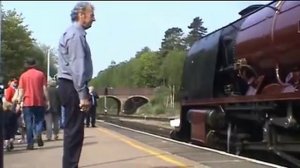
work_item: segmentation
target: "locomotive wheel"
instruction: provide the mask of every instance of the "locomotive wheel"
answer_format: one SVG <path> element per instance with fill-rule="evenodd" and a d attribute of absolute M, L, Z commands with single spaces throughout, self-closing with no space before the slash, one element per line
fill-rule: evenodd
<path fill-rule="evenodd" d="M 207 133 L 206 138 L 206 145 L 209 147 L 217 149 L 224 150 L 222 147 L 222 145 L 218 142 L 221 142 L 221 139 L 215 130 L 211 130 Z"/>

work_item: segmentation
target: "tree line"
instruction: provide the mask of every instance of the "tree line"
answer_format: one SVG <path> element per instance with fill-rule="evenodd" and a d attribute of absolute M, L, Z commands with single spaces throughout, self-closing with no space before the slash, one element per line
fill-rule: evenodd
<path fill-rule="evenodd" d="M 99 72 L 97 76 L 90 83 L 97 88 L 111 87 L 120 88 L 133 88 L 146 87 L 155 88 L 163 86 L 169 88 L 174 101 L 174 97 L 178 93 L 181 82 L 181 77 L 183 68 L 184 60 L 188 50 L 193 44 L 196 41 L 206 35 L 208 29 L 203 26 L 203 20 L 199 17 L 195 17 L 188 27 L 189 31 L 187 35 L 185 35 L 182 29 L 178 27 L 173 27 L 166 30 L 159 49 L 158 51 L 153 51 L 147 46 L 136 52 L 135 56 L 130 59 L 117 64 L 112 60 L 111 65 L 104 70 Z"/>
<path fill-rule="evenodd" d="M 24 64 L 25 59 L 29 57 L 35 58 L 37 62 L 37 67 L 43 71 L 46 76 L 47 70 L 47 54 L 50 47 L 44 44 L 36 42 L 38 41 L 31 36 L 33 32 L 28 29 L 28 25 L 24 24 L 24 18 L 21 13 L 19 13 L 15 10 L 10 10 L 4 11 L 1 5 L 2 14 L 1 37 L 1 56 L 2 58 L 1 71 L 3 78 L 3 84 L 5 84 L 10 80 L 14 78 L 18 78 L 25 69 Z M 50 76 L 54 76 L 57 72 L 56 61 L 57 58 L 54 50 L 50 50 Z"/>
<path fill-rule="evenodd" d="M 194 42 L 206 35 L 208 29 L 203 26 L 203 20 L 199 17 L 195 17 L 188 27 L 189 31 L 186 35 L 180 27 L 173 27 L 166 30 L 159 49 L 155 52 L 146 46 L 139 51 L 129 60 L 124 61 L 118 64 L 114 61 L 111 62 L 111 65 L 97 75 L 90 83 L 97 88 L 111 87 L 120 88 L 136 88 L 145 87 L 158 88 L 163 86 L 167 88 L 171 94 L 173 100 L 177 93 L 181 84 L 181 78 L 184 60 L 187 52 Z M 24 60 L 28 57 L 33 57 L 37 60 L 39 69 L 41 69 L 46 75 L 47 67 L 47 52 L 50 47 L 44 44 L 38 43 L 37 40 L 32 37 L 32 32 L 24 22 L 24 18 L 21 13 L 19 13 L 14 10 L 10 10 L 4 11 L 2 7 L 1 53 L 2 61 L 0 74 L 1 72 L 3 76 L 3 84 L 6 84 L 8 80 L 19 77 L 24 70 Z M 53 77 L 57 72 L 57 54 L 51 49 L 50 56 L 50 76 Z"/>

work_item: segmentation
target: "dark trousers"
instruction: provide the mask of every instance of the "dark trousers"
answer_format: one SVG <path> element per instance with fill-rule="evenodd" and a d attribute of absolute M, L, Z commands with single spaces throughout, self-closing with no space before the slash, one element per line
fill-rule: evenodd
<path fill-rule="evenodd" d="M 64 79 L 59 79 L 59 94 L 62 105 L 65 111 L 64 130 L 63 153 L 63 168 L 78 168 L 78 164 L 80 159 L 84 136 L 84 112 L 81 112 L 79 106 L 79 98 L 77 92 L 74 87 L 72 81 Z"/>
<path fill-rule="evenodd" d="M 13 139 L 16 133 L 17 129 L 17 114 L 15 112 L 9 111 L 5 111 L 7 112 L 3 112 L 3 122 L 4 120 L 3 129 L 4 127 L 3 132 L 3 139 L 6 140 Z"/>
<path fill-rule="evenodd" d="M 90 124 L 93 126 L 95 126 L 96 118 L 96 106 L 92 106 L 88 112 L 87 114 L 86 112 L 86 125 L 89 126 L 90 126 Z"/>

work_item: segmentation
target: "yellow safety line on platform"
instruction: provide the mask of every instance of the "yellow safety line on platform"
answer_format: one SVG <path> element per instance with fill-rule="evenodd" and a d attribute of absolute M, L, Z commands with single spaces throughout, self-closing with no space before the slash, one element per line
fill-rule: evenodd
<path fill-rule="evenodd" d="M 148 153 L 157 157 L 167 162 L 171 163 L 180 167 L 184 168 L 189 167 L 183 163 L 178 161 L 173 158 L 166 156 L 165 155 L 148 148 L 143 147 L 134 142 L 128 138 L 126 138 L 122 136 L 118 135 L 107 130 L 102 128 L 96 128 L 100 131 L 111 136 L 115 137 L 115 138 L 124 142 L 133 147 Z"/>

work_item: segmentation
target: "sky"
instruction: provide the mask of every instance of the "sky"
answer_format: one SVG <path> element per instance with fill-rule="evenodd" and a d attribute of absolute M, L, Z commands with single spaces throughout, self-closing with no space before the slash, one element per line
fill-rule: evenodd
<path fill-rule="evenodd" d="M 92 1 L 95 8 L 95 16 L 96 20 L 91 28 L 87 30 L 87 39 L 91 50 L 94 70 L 93 77 L 97 75 L 99 71 L 106 69 L 111 63 L 112 60 L 118 63 L 129 60 L 135 56 L 136 52 L 147 46 L 153 51 L 157 51 L 159 49 L 166 30 L 173 27 L 180 27 L 186 35 L 189 31 L 188 27 L 195 17 L 200 17 L 204 21 L 203 26 L 207 28 L 209 33 L 234 21 L 240 17 L 238 12 L 250 5 L 257 4 L 266 4 L 271 1 L 109 1 Z M 24 17 L 24 24 L 28 25 L 29 30 L 33 31 L 32 37 L 36 39 L 38 43 L 43 43 L 56 49 L 58 44 L 58 40 L 67 27 L 71 25 L 70 16 L 70 12 L 78 1 L 2 1 L 4 10 L 14 9 Z"/>

